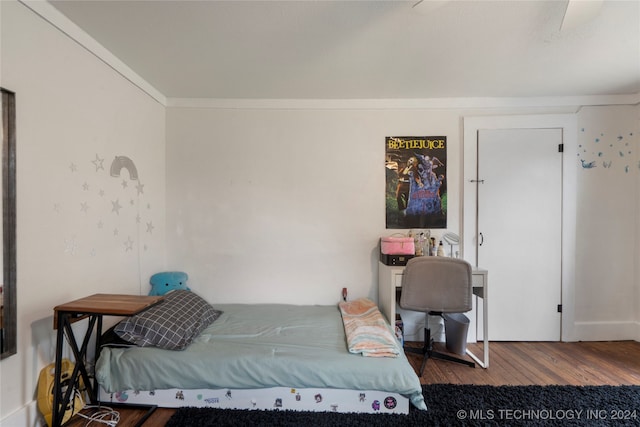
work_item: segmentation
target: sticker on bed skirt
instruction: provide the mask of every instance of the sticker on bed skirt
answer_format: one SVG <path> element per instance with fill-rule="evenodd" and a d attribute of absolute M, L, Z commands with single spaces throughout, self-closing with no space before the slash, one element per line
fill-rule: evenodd
<path fill-rule="evenodd" d="M 389 409 L 393 409 L 397 406 L 397 402 L 395 398 L 393 396 L 389 396 L 385 398 L 384 403 L 385 408 Z"/>
<path fill-rule="evenodd" d="M 195 390 L 183 389 L 173 389 L 137 392 L 132 390 L 128 390 L 117 393 L 107 393 L 101 387 L 99 399 L 103 402 L 108 402 L 128 404 L 154 404 L 160 407 L 173 408 L 189 406 L 196 407 L 207 407 L 227 409 L 268 410 L 288 410 L 329 412 L 408 413 L 409 403 L 407 398 L 399 394 L 381 391 L 363 390 L 313 389 L 282 387 L 267 389 L 218 389 L 214 390 L 200 389 Z"/>

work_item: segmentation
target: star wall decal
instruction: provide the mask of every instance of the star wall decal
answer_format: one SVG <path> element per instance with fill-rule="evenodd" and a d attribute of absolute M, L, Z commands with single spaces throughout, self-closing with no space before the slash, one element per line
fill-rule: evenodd
<path fill-rule="evenodd" d="M 93 165 L 94 164 L 96 173 L 99 170 L 104 170 L 104 166 L 103 165 L 104 159 L 99 157 L 97 153 L 95 157 L 95 160 L 92 161 Z"/>
<path fill-rule="evenodd" d="M 130 236 L 128 236 L 127 241 L 124 242 L 125 250 L 125 252 L 132 251 L 134 242 L 135 241 L 131 240 Z"/>
<path fill-rule="evenodd" d="M 64 252 L 73 255 L 75 255 L 76 250 L 77 246 L 74 237 L 67 239 L 66 237 L 64 240 L 64 245 L 65 247 Z"/>
<path fill-rule="evenodd" d="M 88 204 L 87 202 L 83 202 L 82 201 L 80 210 L 83 212 L 87 213 L 89 208 Z"/>
<path fill-rule="evenodd" d="M 119 212 L 122 207 L 119 202 L 119 199 L 114 200 L 116 201 L 112 201 L 112 212 L 116 212 L 119 216 Z"/>
<path fill-rule="evenodd" d="M 69 168 L 73 174 L 73 172 L 77 172 L 78 169 L 76 164 L 75 163 L 71 163 L 69 167 Z"/>
<path fill-rule="evenodd" d="M 152 223 L 153 222 L 147 222 L 146 225 L 146 231 L 151 234 L 152 234 L 154 227 Z"/>
<path fill-rule="evenodd" d="M 138 181 L 138 184 L 136 185 L 136 189 L 138 193 L 138 195 L 144 194 L 144 184 L 143 184 Z"/>

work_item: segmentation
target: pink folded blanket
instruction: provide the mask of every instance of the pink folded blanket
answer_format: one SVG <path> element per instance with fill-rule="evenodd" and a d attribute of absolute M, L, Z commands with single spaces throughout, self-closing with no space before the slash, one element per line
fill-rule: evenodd
<path fill-rule="evenodd" d="M 349 353 L 360 353 L 364 356 L 375 357 L 397 357 L 400 353 L 399 344 L 387 323 L 374 302 L 365 298 L 363 298 L 352 301 L 339 303 L 339 307 L 342 315 Z"/>

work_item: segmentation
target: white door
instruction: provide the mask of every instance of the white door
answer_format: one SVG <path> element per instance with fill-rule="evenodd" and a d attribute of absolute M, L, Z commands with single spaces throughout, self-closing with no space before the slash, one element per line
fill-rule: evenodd
<path fill-rule="evenodd" d="M 561 316 L 557 306 L 561 304 L 562 206 L 562 154 L 559 149 L 562 139 L 562 129 L 499 129 L 478 131 L 478 227 L 477 248 L 478 264 L 490 271 L 489 339 L 507 341 L 559 341 L 561 336 Z"/>

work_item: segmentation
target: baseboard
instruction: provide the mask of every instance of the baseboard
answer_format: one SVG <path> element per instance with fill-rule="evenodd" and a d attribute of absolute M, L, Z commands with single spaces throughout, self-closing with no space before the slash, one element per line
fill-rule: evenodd
<path fill-rule="evenodd" d="M 574 327 L 574 333 L 575 341 L 620 341 L 629 340 L 640 341 L 640 323 L 636 321 L 613 321 L 597 322 L 594 321 L 590 322 L 575 322 Z"/>
<path fill-rule="evenodd" d="M 0 420 L 0 426 L 5 426 L 10 427 L 14 426 L 35 427 L 46 427 L 46 424 L 37 407 L 37 401 L 33 400 L 26 405 Z"/>

